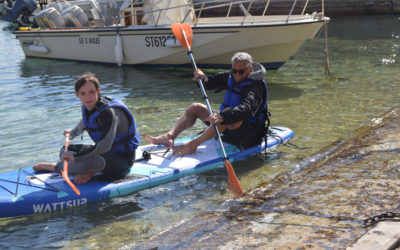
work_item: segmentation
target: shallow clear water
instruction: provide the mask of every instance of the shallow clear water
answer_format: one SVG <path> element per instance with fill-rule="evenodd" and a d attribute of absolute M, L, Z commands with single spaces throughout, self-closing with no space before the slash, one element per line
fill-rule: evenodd
<path fill-rule="evenodd" d="M 344 17 L 333 17 L 329 27 L 329 47 L 331 78 L 324 75 L 325 56 L 323 39 L 315 39 L 306 43 L 294 58 L 277 71 L 269 71 L 266 79 L 269 85 L 269 107 L 272 113 L 272 124 L 290 127 L 296 132 L 296 138 L 291 142 L 307 149 L 299 150 L 282 146 L 276 149 L 267 156 L 262 155 L 234 165 L 243 189 L 249 190 L 271 179 L 278 174 L 295 169 L 301 160 L 340 138 L 348 136 L 361 126 L 369 124 L 371 120 L 398 105 L 400 70 L 400 45 L 399 16 L 366 16 Z M 80 117 L 80 104 L 73 92 L 73 81 L 84 71 L 92 71 L 101 80 L 103 94 L 123 99 L 134 113 L 142 136 L 149 134 L 156 135 L 167 130 L 190 103 L 202 101 L 200 91 L 191 81 L 192 69 L 152 68 L 119 68 L 115 66 L 25 58 L 14 35 L 8 31 L 0 31 L 0 171 L 3 172 L 28 166 L 41 161 L 55 161 L 59 149 L 64 143 L 62 131 L 75 125 Z M 177 181 L 127 196 L 49 215 L 4 219 L 0 220 L 0 247 L 75 247 L 114 248 L 128 246 L 142 241 L 184 220 L 192 218 L 199 213 L 221 209 L 225 200 L 232 198 L 225 190 L 226 172 L 222 169 L 202 175 L 189 176 Z M 222 96 L 209 93 L 210 102 L 217 108 Z M 201 130 L 203 126 L 199 123 L 184 135 L 188 135 Z M 7 24 L 0 22 L 1 29 Z M 84 140 L 89 141 L 87 135 Z"/>

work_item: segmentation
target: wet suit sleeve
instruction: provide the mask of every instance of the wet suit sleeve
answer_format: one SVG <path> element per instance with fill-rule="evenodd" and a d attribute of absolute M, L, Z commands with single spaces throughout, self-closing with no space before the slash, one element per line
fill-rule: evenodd
<path fill-rule="evenodd" d="M 103 135 L 99 142 L 94 145 L 86 150 L 81 151 L 74 155 L 76 161 L 85 160 L 93 156 L 103 154 L 109 151 L 111 148 L 115 138 L 118 122 L 118 118 L 115 113 L 115 111 L 111 108 L 105 110 L 100 113 L 99 120 L 98 124 L 103 132 Z"/>
<path fill-rule="evenodd" d="M 82 134 L 85 128 L 85 126 L 83 120 L 81 119 L 79 123 L 72 129 L 70 133 L 71 139 L 71 140 L 78 136 Z"/>
<path fill-rule="evenodd" d="M 258 110 L 262 109 L 264 102 L 265 96 L 264 98 L 265 93 L 264 86 L 263 82 L 258 81 L 253 84 L 243 87 L 241 94 L 242 100 L 243 100 L 241 104 L 237 106 L 232 109 L 227 109 L 221 112 L 221 116 L 223 116 L 224 120 L 223 124 L 229 124 L 248 119 L 256 115 Z"/>
<path fill-rule="evenodd" d="M 230 72 L 221 72 L 219 73 L 210 75 L 206 75 L 204 81 L 204 88 L 207 90 L 214 90 L 219 91 L 225 89 L 226 89 L 229 77 Z"/>

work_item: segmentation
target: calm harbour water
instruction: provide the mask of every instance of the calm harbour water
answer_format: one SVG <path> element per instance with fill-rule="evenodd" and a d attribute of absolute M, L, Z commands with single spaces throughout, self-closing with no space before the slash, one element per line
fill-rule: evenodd
<path fill-rule="evenodd" d="M 324 75 L 324 39 L 315 39 L 306 43 L 294 58 L 277 71 L 269 71 L 266 78 L 269 85 L 269 106 L 272 113 L 272 125 L 291 127 L 297 135 L 292 142 L 307 149 L 299 150 L 282 146 L 276 149 L 267 157 L 262 155 L 234 165 L 242 186 L 246 190 L 252 189 L 279 174 L 295 169 L 301 160 L 342 137 L 350 136 L 352 132 L 399 104 L 398 100 L 400 72 L 400 16 L 357 16 L 353 17 L 333 17 L 329 27 L 329 49 L 332 78 Z M 192 69 L 136 68 L 119 68 L 115 66 L 25 58 L 14 35 L 8 31 L 0 31 L 0 167 L 0 172 L 26 167 L 41 161 L 55 161 L 59 149 L 64 143 L 62 131 L 75 125 L 80 118 L 80 104 L 73 92 L 73 82 L 82 72 L 89 71 L 95 73 L 102 83 L 102 93 L 124 100 L 134 113 L 142 136 L 149 134 L 155 135 L 166 131 L 191 102 L 202 102 L 200 90 L 192 83 Z M 223 209 L 225 201 L 233 197 L 225 191 L 226 172 L 222 169 L 207 174 L 186 177 L 180 180 L 127 196 L 53 214 L 6 219 L 0 219 L 0 246 L 11 248 L 38 247 L 65 248 L 129 248 L 184 220 L 194 218 L 198 213 Z M 217 108 L 222 96 L 209 93 L 210 102 Z M 182 135 L 189 135 L 202 129 L 202 124 L 197 124 L 194 128 Z M 0 28 L 7 26 L 0 22 Z M 89 141 L 86 135 L 83 140 Z"/>

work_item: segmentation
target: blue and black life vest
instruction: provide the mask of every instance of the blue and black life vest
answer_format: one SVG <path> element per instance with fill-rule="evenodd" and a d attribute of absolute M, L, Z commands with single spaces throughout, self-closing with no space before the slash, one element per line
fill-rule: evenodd
<path fill-rule="evenodd" d="M 129 118 L 130 122 L 129 130 L 127 134 L 116 134 L 114 140 L 112 147 L 110 151 L 113 152 L 131 152 L 135 151 L 138 146 L 140 142 L 140 137 L 137 131 L 136 124 L 134 118 L 129 110 L 121 101 L 114 99 L 106 97 L 101 97 L 100 101 L 104 104 L 92 114 L 88 118 L 86 114 L 87 109 L 83 104 L 82 109 L 82 114 L 83 120 L 89 135 L 94 142 L 98 143 L 103 136 L 105 136 L 102 132 L 98 123 L 99 119 L 100 113 L 109 108 L 120 108 L 125 114 Z"/>
<path fill-rule="evenodd" d="M 228 86 L 225 93 L 223 102 L 220 106 L 220 111 L 222 111 L 226 108 L 228 107 L 233 108 L 241 104 L 242 102 L 241 92 L 243 88 L 244 87 L 255 83 L 255 81 L 251 81 L 247 80 L 241 83 L 239 88 L 235 87 L 234 84 L 235 82 L 232 76 L 230 74 L 228 81 Z M 265 89 L 265 96 L 264 105 L 262 109 L 257 111 L 256 115 L 248 119 L 248 123 L 249 122 L 253 124 L 259 123 L 257 124 L 264 124 L 267 119 L 268 119 L 267 96 L 267 86 L 265 81 L 263 79 L 262 83 L 263 82 Z"/>

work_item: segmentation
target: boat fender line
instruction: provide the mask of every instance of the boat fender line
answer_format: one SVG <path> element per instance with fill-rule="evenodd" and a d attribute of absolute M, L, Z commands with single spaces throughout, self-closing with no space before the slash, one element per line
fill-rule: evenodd
<path fill-rule="evenodd" d="M 167 47 L 174 48 L 178 47 L 182 47 L 182 46 L 179 41 L 176 40 L 176 38 L 169 38 L 171 39 L 167 39 L 165 42 L 165 46 Z"/>
<path fill-rule="evenodd" d="M 30 45 L 28 48 L 29 51 L 37 53 L 44 54 L 49 53 L 49 49 L 47 47 L 38 45 Z"/>
<path fill-rule="evenodd" d="M 115 37 L 115 60 L 119 67 L 120 65 L 121 67 L 123 60 L 123 50 L 122 41 L 120 35 L 117 33 Z"/>

